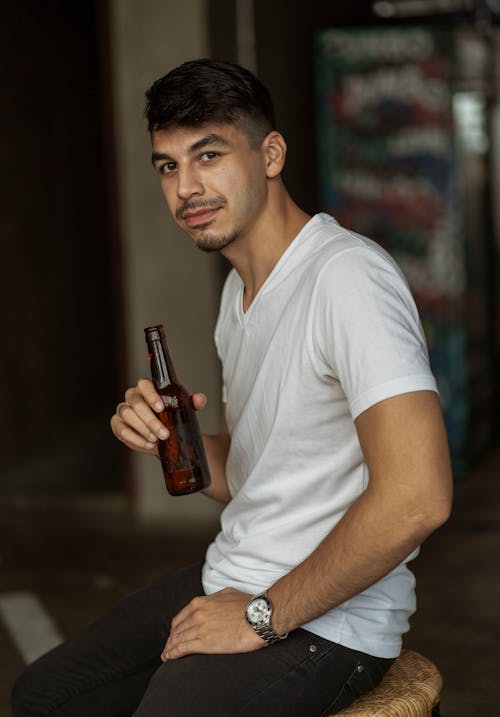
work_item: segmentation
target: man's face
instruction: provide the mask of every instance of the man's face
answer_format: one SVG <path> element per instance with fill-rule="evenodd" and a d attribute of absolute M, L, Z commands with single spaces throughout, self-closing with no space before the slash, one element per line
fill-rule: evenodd
<path fill-rule="evenodd" d="M 233 125 L 222 123 L 208 123 L 197 127 L 176 127 L 156 131 L 152 133 L 153 163 L 160 176 L 162 190 L 171 212 L 178 225 L 193 238 L 198 247 L 206 251 L 222 250 L 247 232 L 255 223 L 264 204 L 266 195 L 266 160 L 262 149 L 252 149 L 246 136 Z"/>

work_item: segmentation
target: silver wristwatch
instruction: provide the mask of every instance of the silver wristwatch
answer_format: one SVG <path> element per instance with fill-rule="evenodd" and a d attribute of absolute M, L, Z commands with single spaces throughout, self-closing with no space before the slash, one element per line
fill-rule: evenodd
<path fill-rule="evenodd" d="M 246 619 L 250 625 L 258 635 L 270 644 L 277 642 L 286 638 L 288 633 L 281 635 L 275 632 L 271 624 L 271 617 L 273 608 L 267 592 L 253 597 L 248 604 L 246 610 Z"/>

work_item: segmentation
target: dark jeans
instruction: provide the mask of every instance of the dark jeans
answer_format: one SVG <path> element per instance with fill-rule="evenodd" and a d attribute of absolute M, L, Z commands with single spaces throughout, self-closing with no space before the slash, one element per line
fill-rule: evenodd
<path fill-rule="evenodd" d="M 202 594 L 201 567 L 197 565 L 161 577 L 150 585 L 127 596 L 106 616 L 89 626 L 79 635 L 51 651 L 30 665 L 20 677 L 13 690 L 13 717 L 132 717 L 252 717 L 320 717 L 342 709 L 357 697 L 377 684 L 392 661 L 373 657 L 341 646 L 301 629 L 295 631 L 284 641 L 252 653 L 221 655 L 192 655 L 162 664 L 160 654 L 168 635 L 171 618 L 195 596 Z"/>

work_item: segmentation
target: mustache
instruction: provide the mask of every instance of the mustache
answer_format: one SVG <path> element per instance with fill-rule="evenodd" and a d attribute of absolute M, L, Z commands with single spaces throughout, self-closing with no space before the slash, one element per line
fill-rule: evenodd
<path fill-rule="evenodd" d="M 184 214 L 191 211 L 195 211 L 199 209 L 214 209 L 221 208 L 226 205 L 226 200 L 221 196 L 210 199 L 193 198 L 185 201 L 181 206 L 177 208 L 175 215 L 177 219 L 183 218 Z"/>

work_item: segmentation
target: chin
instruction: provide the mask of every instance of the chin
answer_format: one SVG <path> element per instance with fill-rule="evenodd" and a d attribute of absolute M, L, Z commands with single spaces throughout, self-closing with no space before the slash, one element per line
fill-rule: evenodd
<path fill-rule="evenodd" d="M 197 247 L 203 251 L 208 253 L 211 252 L 220 251 L 234 242 L 237 237 L 237 232 L 226 235 L 215 235 L 209 232 L 205 232 L 195 239 Z"/>

